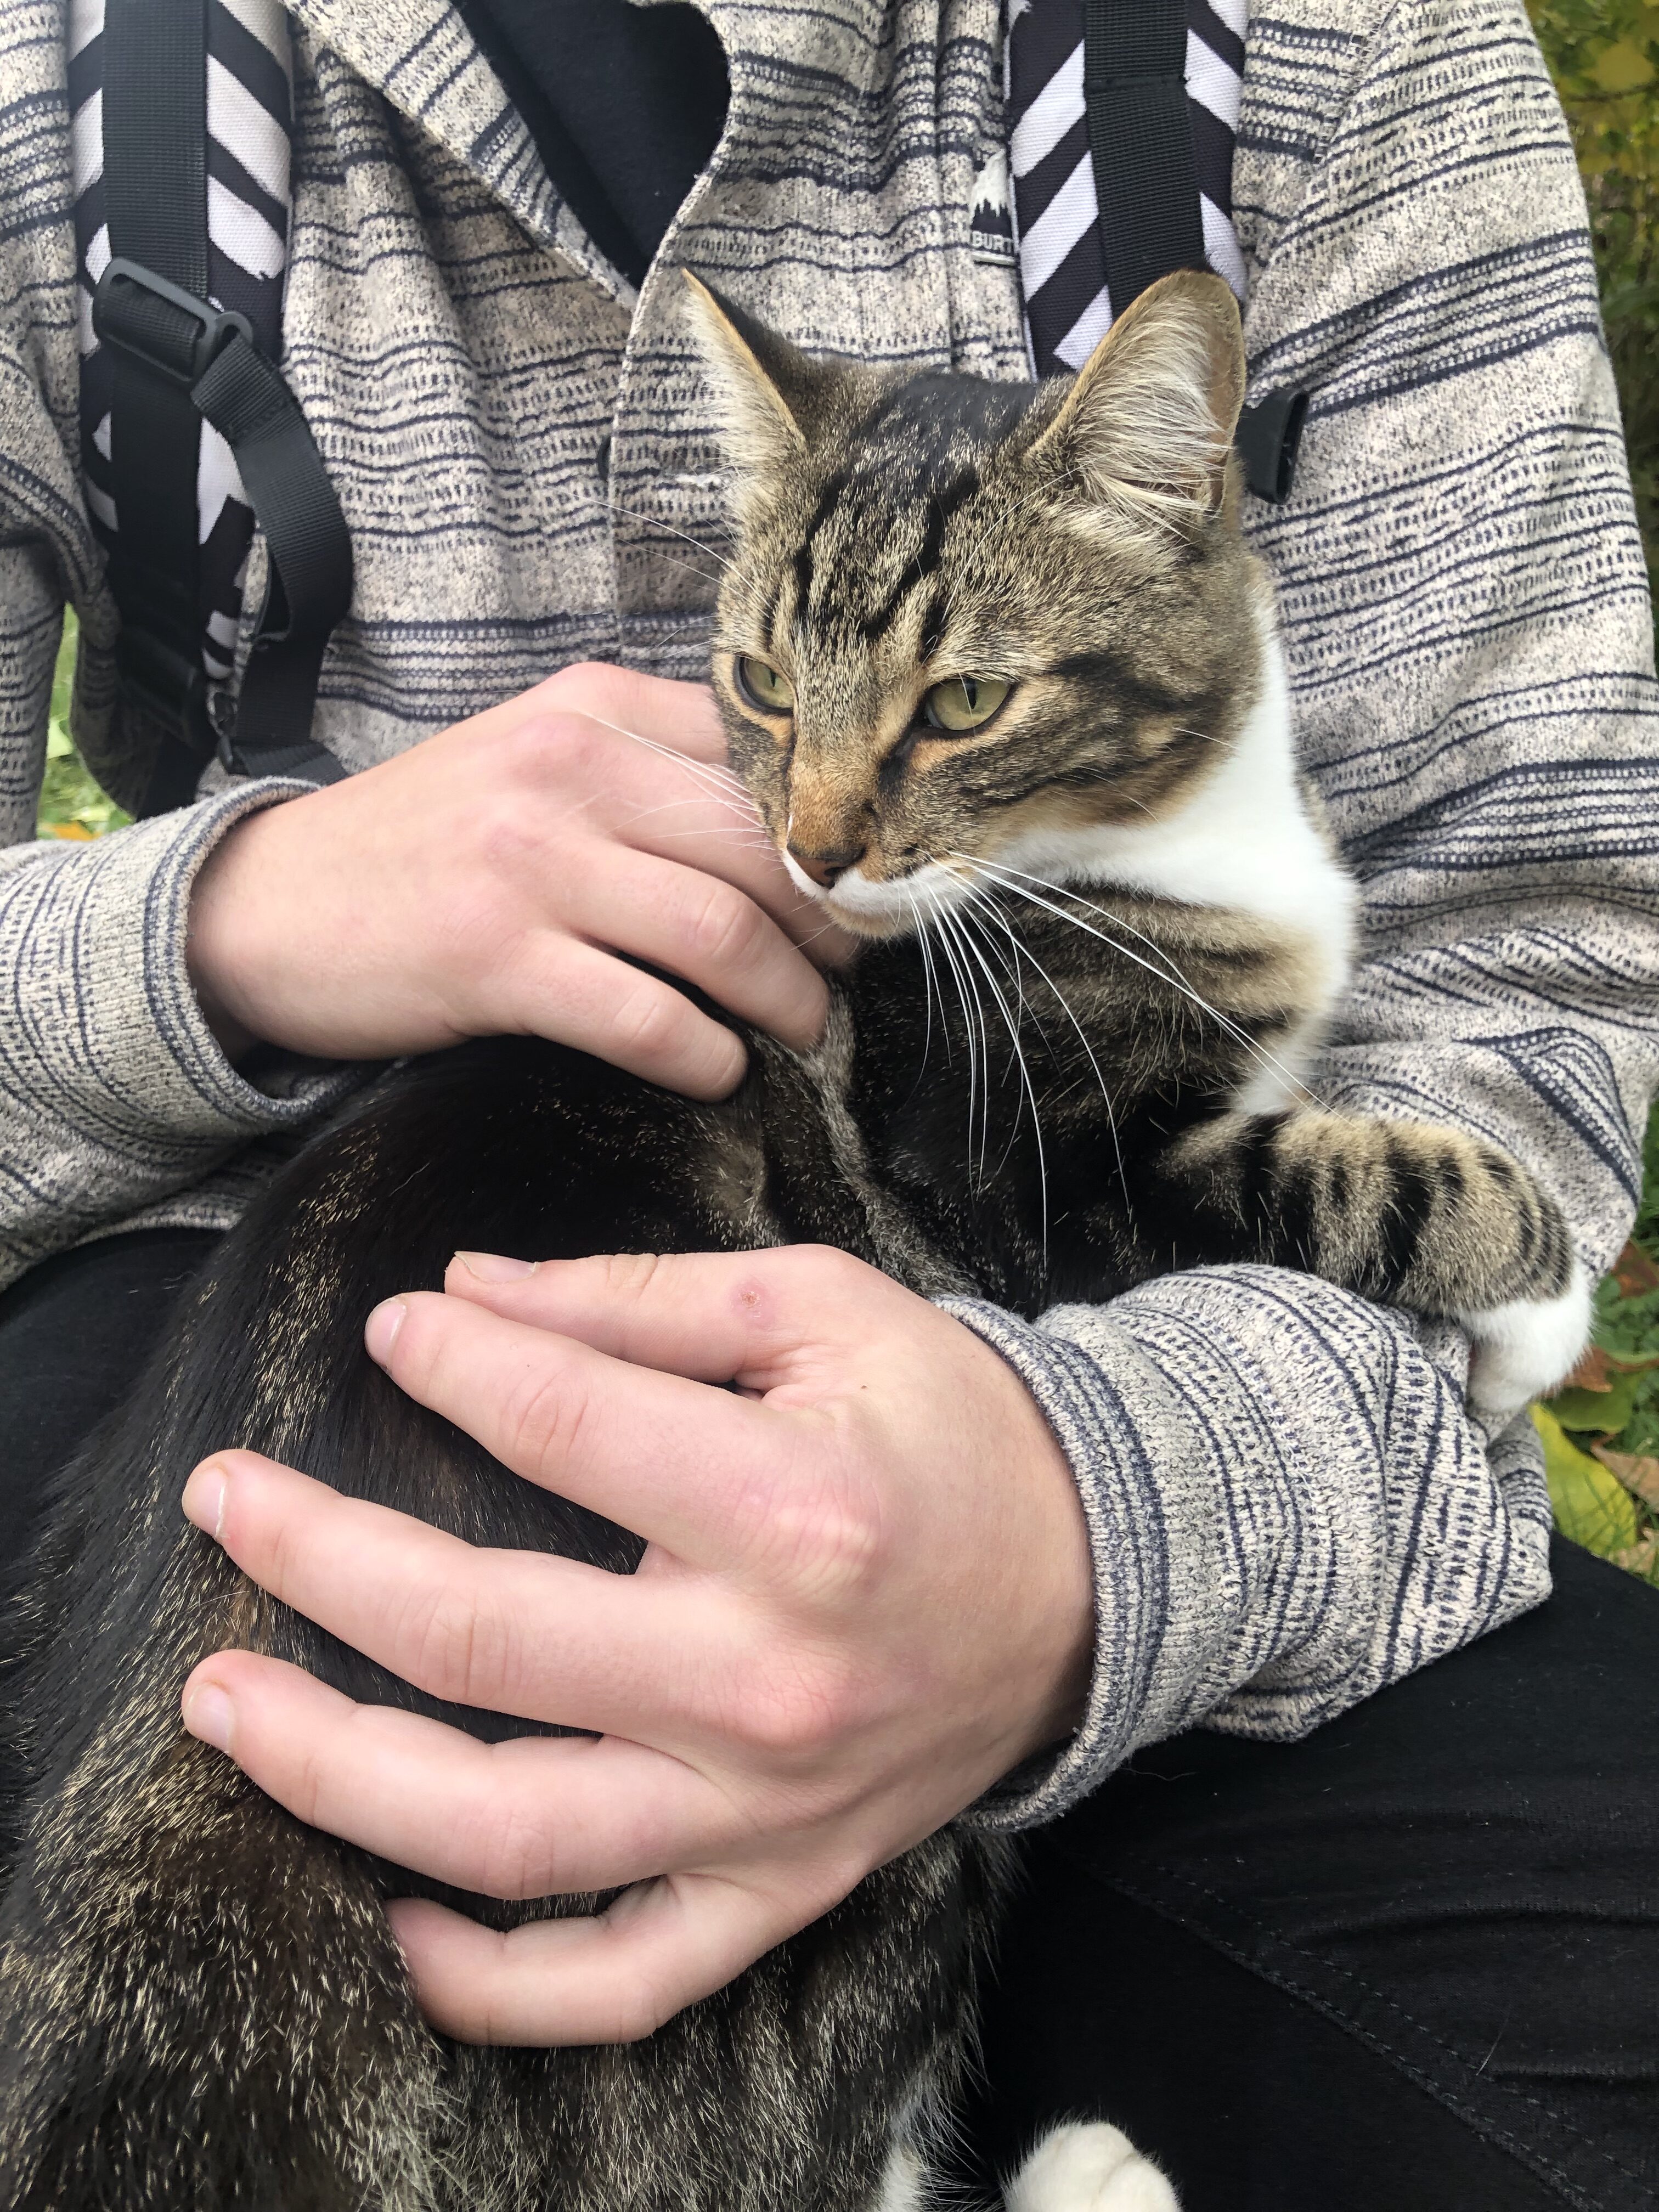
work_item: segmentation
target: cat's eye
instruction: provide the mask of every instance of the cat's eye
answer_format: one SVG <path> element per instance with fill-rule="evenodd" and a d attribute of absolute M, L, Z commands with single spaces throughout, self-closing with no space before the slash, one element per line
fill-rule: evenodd
<path fill-rule="evenodd" d="M 990 676 L 968 674 L 954 676 L 932 687 L 923 702 L 923 719 L 929 726 L 954 734 L 972 730 L 985 725 L 1004 703 L 1012 686 L 1007 680 Z"/>
<path fill-rule="evenodd" d="M 737 687 L 749 703 L 765 714 L 781 714 L 792 712 L 794 703 L 794 690 L 789 678 L 757 656 L 740 655 L 735 659 Z"/>

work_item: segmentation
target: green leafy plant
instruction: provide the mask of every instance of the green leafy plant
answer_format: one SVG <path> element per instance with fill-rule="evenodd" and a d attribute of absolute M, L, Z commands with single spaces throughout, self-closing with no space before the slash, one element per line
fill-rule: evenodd
<path fill-rule="evenodd" d="M 76 751 L 70 730 L 70 695 L 79 634 L 73 611 L 66 617 L 55 673 L 50 714 L 45 775 L 37 811 L 37 836 L 44 838 L 91 839 L 126 823 L 131 818 L 99 787 Z"/>
<path fill-rule="evenodd" d="M 1532 20 L 1567 113 L 1589 202 L 1608 349 L 1619 388 L 1650 577 L 1659 580 L 1659 6 L 1646 0 L 1529 0 Z"/>
<path fill-rule="evenodd" d="M 1659 1584 L 1659 1113 L 1656 1109 L 1645 1134 L 1644 1194 L 1633 1236 L 1613 1269 L 1597 1287 L 1595 1344 L 1567 1387 L 1534 1411 L 1543 1441 L 1553 1511 L 1561 1533 Z"/>

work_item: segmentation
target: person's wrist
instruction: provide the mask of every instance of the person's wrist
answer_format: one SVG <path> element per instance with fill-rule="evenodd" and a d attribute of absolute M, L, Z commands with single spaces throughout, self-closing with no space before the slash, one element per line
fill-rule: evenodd
<path fill-rule="evenodd" d="M 257 970 L 257 954 L 248 938 L 258 889 L 247 866 L 251 848 L 262 842 L 270 810 L 245 817 L 232 827 L 204 862 L 192 887 L 186 930 L 185 968 L 204 1021 L 228 1058 L 234 1064 L 262 1041 L 256 1006 L 246 985 Z"/>
<path fill-rule="evenodd" d="M 1074 1734 L 1085 1710 L 1094 1659 L 1095 1621 L 1093 1563 L 1086 1522 L 1073 1471 L 1038 1401 L 1021 1378 L 988 1346 L 1011 1405 L 1010 1463 L 1020 1469 L 1028 1568 L 1022 1579 L 1027 1645 L 1025 1719 L 1015 1765 L 1023 1765 Z"/>

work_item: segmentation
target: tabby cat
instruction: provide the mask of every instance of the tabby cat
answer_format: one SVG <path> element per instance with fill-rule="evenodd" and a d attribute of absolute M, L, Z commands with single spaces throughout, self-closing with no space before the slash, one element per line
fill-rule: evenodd
<path fill-rule="evenodd" d="M 1461 1320 L 1474 1339 L 1477 1398 L 1504 1411 L 1569 1365 L 1585 1332 L 1586 1291 L 1559 1210 L 1513 1160 L 1460 1133 L 1322 1109 L 1297 1078 L 1345 983 L 1357 903 L 1296 767 L 1270 587 L 1241 536 L 1232 440 L 1244 374 L 1237 309 L 1219 279 L 1186 273 L 1152 288 L 1121 317 L 1076 380 L 1026 386 L 808 359 L 690 283 L 687 305 L 726 418 L 737 493 L 712 660 L 733 766 L 797 882 L 864 941 L 814 1053 L 749 1035 L 750 1073 L 725 1103 L 694 1103 L 566 1048 L 521 1038 L 465 1046 L 398 1069 L 295 1159 L 228 1239 L 139 1392 L 66 1477 L 9 1633 L 29 1784 L 0 1927 L 0 2203 L 21 2212 L 894 2212 L 926 2203 L 928 2129 L 960 2072 L 1005 1863 L 1001 1844 L 953 1826 L 866 1879 L 842 1905 L 637 2046 L 544 2051 L 457 2047 L 422 2023 L 381 1910 L 386 1893 L 440 1896 L 500 1928 L 595 1902 L 461 1899 L 307 1829 L 179 1728 L 179 1686 L 205 1654 L 236 1644 L 296 1661 L 359 1699 L 401 1703 L 498 1741 L 526 1725 L 419 1695 L 257 1591 L 178 1509 L 191 1463 L 234 1441 L 479 1542 L 555 1550 L 626 1573 L 641 1549 L 631 1534 L 514 1477 L 463 1435 L 399 1395 L 362 1350 L 362 1316 L 387 1294 L 438 1280 L 458 1245 L 536 1257 L 833 1242 L 926 1294 L 966 1290 L 1028 1315 L 1200 1262 L 1255 1260 L 1316 1272 L 1369 1297 Z M 1071 2127 L 1051 2137 L 1010 2186 L 1017 2212 L 1127 2212 L 1174 2204 L 1166 2184 L 1109 2128 Z"/>

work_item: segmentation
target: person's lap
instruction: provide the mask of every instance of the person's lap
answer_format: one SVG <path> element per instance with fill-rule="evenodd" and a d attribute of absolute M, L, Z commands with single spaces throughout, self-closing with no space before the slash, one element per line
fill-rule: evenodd
<path fill-rule="evenodd" d="M 1558 1541 L 1556 1597 L 1533 1614 L 1388 1690 L 1296 1745 L 1263 1745 L 1197 1730 L 1140 1754 L 1082 1807 L 1033 1839 L 986 2015 L 984 2073 L 969 2130 L 987 2170 L 1011 2171 L 1034 2130 L 1054 2117 L 1109 2118 L 1159 2159 L 1180 2187 L 1186 2212 L 1371 2211 L 1522 2212 L 1565 2203 L 1618 2212 L 1659 2202 L 1659 1596 L 1619 1570 Z"/>
<path fill-rule="evenodd" d="M 963 2138 L 979 2182 L 1012 2170 L 1034 2136 L 1054 2118 L 1110 2118 L 1165 2164 L 1189 2212 L 1524 2212 L 1562 2203 L 1612 2212 L 1659 2203 L 1659 1597 L 1614 1569 L 1559 1546 L 1557 1597 L 1534 1614 L 1380 1695 L 1298 1745 L 1261 1746 L 1198 1730 L 1141 1754 L 1075 1813 L 1031 1839 L 984 2011 L 984 2063 Z M 38 1268 L 0 1299 L 0 1559 L 11 1558 L 46 1481 L 126 1389 L 213 1240 L 203 1231 L 164 1231 L 107 1240 Z"/>

